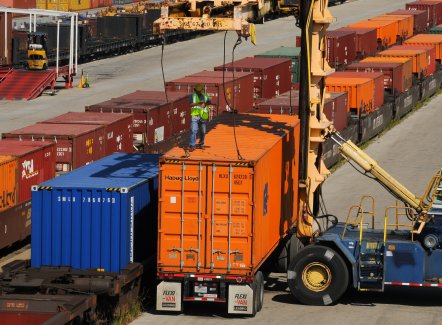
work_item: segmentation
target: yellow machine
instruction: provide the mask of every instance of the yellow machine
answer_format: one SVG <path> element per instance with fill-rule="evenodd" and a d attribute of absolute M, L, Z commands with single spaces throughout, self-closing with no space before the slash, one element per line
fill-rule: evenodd
<path fill-rule="evenodd" d="M 27 69 L 32 70 L 46 70 L 48 66 L 48 61 L 46 53 L 46 51 L 41 44 L 30 44 L 28 49 L 27 62 Z"/>

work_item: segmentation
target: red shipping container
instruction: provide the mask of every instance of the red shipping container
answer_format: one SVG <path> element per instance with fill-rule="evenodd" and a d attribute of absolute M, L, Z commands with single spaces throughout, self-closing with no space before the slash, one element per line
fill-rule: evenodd
<path fill-rule="evenodd" d="M 341 92 L 327 92 L 324 102 L 324 113 L 328 119 L 332 122 L 337 131 L 341 131 L 348 126 L 348 117 L 347 102 L 348 98 L 347 93 Z M 256 113 L 270 114 L 299 115 L 299 91 L 291 91 L 274 98 L 266 100 L 256 105 Z"/>
<path fill-rule="evenodd" d="M 382 72 L 384 75 L 384 88 L 389 90 L 393 90 L 393 89 L 397 92 L 401 93 L 409 89 L 412 85 L 412 67 L 410 61 L 409 68 L 410 69 L 406 69 L 405 65 L 401 63 L 387 62 L 358 62 L 347 66 L 345 69 L 347 71 L 364 72 Z"/>
<path fill-rule="evenodd" d="M 134 117 L 133 120 L 133 136 L 136 143 L 147 145 L 157 143 L 167 139 L 184 131 L 190 127 L 190 104 L 188 94 L 176 92 L 167 92 L 167 102 L 165 92 L 157 91 L 139 91 L 129 94 L 107 101 L 86 107 L 86 111 L 91 112 L 114 113 L 132 113 Z"/>
<path fill-rule="evenodd" d="M 286 93 L 274 98 L 264 100 L 256 105 L 255 113 L 270 114 L 296 115 L 300 114 L 299 113 L 299 91 L 293 91 Z"/>
<path fill-rule="evenodd" d="M 239 112 L 248 112 L 252 110 L 254 102 L 253 96 L 254 78 L 254 72 L 245 72 L 223 71 L 212 71 L 204 70 L 202 71 L 185 77 L 208 77 L 219 78 L 225 81 L 229 80 L 233 80 L 234 88 L 235 100 L 234 98 L 235 105 Z M 233 104 L 233 99 L 231 89 L 226 88 L 226 95 L 228 103 L 231 105 Z"/>
<path fill-rule="evenodd" d="M 351 79 L 360 78 L 364 79 L 368 78 L 374 80 L 374 93 L 373 110 L 374 110 L 380 107 L 384 104 L 384 74 L 380 72 L 361 72 L 346 71 L 342 72 L 335 72 L 330 76 L 341 78 L 353 78 Z"/>
<path fill-rule="evenodd" d="M 328 120 L 332 122 L 334 127 L 337 131 L 341 131 L 347 127 L 349 118 L 347 109 L 348 105 L 347 100 L 348 102 L 348 97 L 347 93 L 343 92 L 327 92 L 326 97 L 324 101 L 324 113 Z"/>
<path fill-rule="evenodd" d="M 430 28 L 442 23 L 442 2 L 422 1 L 414 1 L 416 2 L 411 2 L 406 4 L 406 10 L 423 10 L 427 11 L 427 24 L 428 28 Z"/>
<path fill-rule="evenodd" d="M 399 49 L 397 50 L 416 49 L 422 49 L 427 51 L 427 62 L 428 60 L 427 74 L 425 75 L 430 75 L 434 73 L 436 70 L 436 49 L 434 46 L 426 45 L 402 45 L 400 46 L 395 46 L 391 48 L 390 49 L 390 50 L 394 50 Z"/>
<path fill-rule="evenodd" d="M 218 66 L 213 69 L 219 71 L 225 70 L 228 71 L 233 71 L 254 72 L 254 99 L 263 98 L 272 98 L 280 94 L 290 90 L 292 77 L 292 62 L 290 58 L 279 58 L 257 57 L 247 57 L 232 63 L 228 63 L 224 66 Z"/>
<path fill-rule="evenodd" d="M 36 0 L 0 0 L 0 6 L 2 6 L 19 9 L 32 9 L 36 8 Z M 2 36 L 3 37 L 4 33 Z"/>
<path fill-rule="evenodd" d="M 66 124 L 47 124 L 39 123 L 6 133 L 1 134 L 3 139 L 8 139 L 31 140 L 56 143 L 56 171 L 60 173 L 63 172 L 68 172 L 72 170 L 88 164 L 105 156 L 104 145 L 104 127 L 96 125 Z"/>
<path fill-rule="evenodd" d="M 90 112 L 69 112 L 44 121 L 41 123 L 58 124 L 76 124 L 101 125 L 105 127 L 105 152 L 107 156 L 115 152 L 120 152 L 133 153 L 133 133 L 132 129 L 133 121 L 133 115 L 122 113 L 118 114 Z"/>
<path fill-rule="evenodd" d="M 331 30 L 333 31 L 327 31 L 326 36 L 326 43 L 327 49 L 326 53 L 327 57 L 326 58 L 329 63 L 332 67 L 336 68 L 341 65 L 345 65 L 351 63 L 356 57 L 356 41 L 357 37 L 355 32 L 353 31 Z"/>
<path fill-rule="evenodd" d="M 416 34 L 424 32 L 428 29 L 428 12 L 425 10 L 398 10 L 393 12 L 387 13 L 387 15 L 412 15 L 414 19 L 414 34 Z"/>
<path fill-rule="evenodd" d="M 360 59 L 364 58 L 368 56 L 372 56 L 376 54 L 378 45 L 377 42 L 377 30 L 374 28 L 358 28 L 342 27 L 336 31 L 341 31 L 356 32 L 356 55 L 354 59 Z"/>
<path fill-rule="evenodd" d="M 18 181 L 18 186 L 17 205 L 22 203 L 31 199 L 31 186 L 39 184 L 55 177 L 55 166 L 56 150 L 55 143 L 25 140 L 19 142 L 15 140 L 0 140 L 0 155 L 8 155 L 17 158 L 18 164 L 18 173 L 17 177 Z"/>
<path fill-rule="evenodd" d="M 224 79 L 221 77 L 215 77 L 195 76 L 194 75 L 166 82 L 166 89 L 169 91 L 183 92 L 191 95 L 194 91 L 193 89 L 195 85 L 200 84 L 203 86 L 203 91 L 210 97 L 211 101 L 209 119 L 210 120 L 218 116 L 223 112 L 231 111 L 234 107 L 240 112 L 247 112 L 253 109 L 253 76 L 251 75 L 246 76 L 247 79 L 244 85 L 248 85 L 243 90 L 239 91 L 237 82 L 235 82 L 235 96 L 232 95 L 234 87 L 233 78 L 225 77 Z M 226 72 L 226 76 L 230 73 Z"/>
<path fill-rule="evenodd" d="M 91 9 L 94 8 L 102 8 L 112 6 L 112 0 L 91 0 Z"/>

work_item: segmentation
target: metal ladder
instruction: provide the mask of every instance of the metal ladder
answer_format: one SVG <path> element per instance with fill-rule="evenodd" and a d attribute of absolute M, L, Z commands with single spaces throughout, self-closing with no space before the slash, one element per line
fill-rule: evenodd
<path fill-rule="evenodd" d="M 358 291 L 376 291 L 380 292 L 384 291 L 384 255 L 385 247 L 383 243 L 384 242 L 363 240 L 360 244 L 360 248 L 359 263 L 358 267 L 359 271 Z"/>

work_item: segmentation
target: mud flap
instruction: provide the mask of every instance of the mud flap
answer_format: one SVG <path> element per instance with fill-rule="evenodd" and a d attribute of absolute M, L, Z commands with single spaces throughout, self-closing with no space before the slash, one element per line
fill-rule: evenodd
<path fill-rule="evenodd" d="M 249 315 L 253 314 L 253 303 L 254 299 L 253 295 L 254 293 L 252 288 L 248 285 L 229 285 L 228 304 L 228 313 L 231 314 L 249 314 Z"/>
<path fill-rule="evenodd" d="M 182 311 L 182 292 L 181 287 L 182 289 L 181 283 L 175 282 L 166 282 L 162 281 L 157 287 L 157 291 L 156 308 L 159 311 L 174 311 L 178 312 Z"/>

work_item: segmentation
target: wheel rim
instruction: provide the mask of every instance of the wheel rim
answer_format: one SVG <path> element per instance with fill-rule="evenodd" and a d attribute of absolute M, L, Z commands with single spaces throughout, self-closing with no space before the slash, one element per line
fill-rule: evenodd
<path fill-rule="evenodd" d="M 308 289 L 312 291 L 317 292 L 323 291 L 329 287 L 331 282 L 331 272 L 328 266 L 322 263 L 314 262 L 307 265 L 304 269 L 302 273 L 302 280 L 304 284 Z"/>

